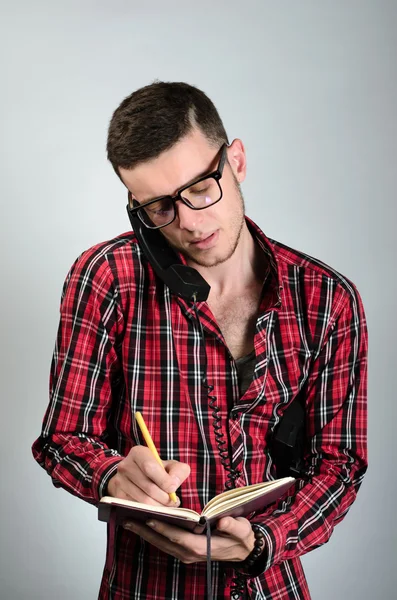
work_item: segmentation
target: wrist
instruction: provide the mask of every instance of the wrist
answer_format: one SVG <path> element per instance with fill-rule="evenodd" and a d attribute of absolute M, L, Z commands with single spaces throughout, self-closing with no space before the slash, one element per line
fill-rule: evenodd
<path fill-rule="evenodd" d="M 264 536 L 260 527 L 256 524 L 252 524 L 252 528 L 254 536 L 254 545 L 251 551 L 246 558 L 242 561 L 234 564 L 234 568 L 248 575 L 250 575 L 252 571 L 256 571 L 256 568 L 255 568 L 263 554 L 265 549 L 265 543 Z"/>
<path fill-rule="evenodd" d="M 103 496 L 107 495 L 108 483 L 113 476 L 117 473 L 117 467 L 119 463 L 122 459 L 122 457 L 113 456 L 108 458 L 100 463 L 94 470 L 92 478 L 92 487 L 94 491 L 96 500 L 99 501 Z"/>
<path fill-rule="evenodd" d="M 115 497 L 117 496 L 116 491 L 117 486 L 115 478 L 117 474 L 116 470 L 108 480 L 106 488 L 106 495 L 110 496 Z"/>

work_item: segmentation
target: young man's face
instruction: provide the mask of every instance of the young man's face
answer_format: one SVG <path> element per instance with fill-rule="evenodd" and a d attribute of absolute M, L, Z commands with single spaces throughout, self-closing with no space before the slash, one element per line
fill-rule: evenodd
<path fill-rule="evenodd" d="M 244 204 L 239 185 L 245 178 L 246 167 L 244 146 L 240 140 L 235 140 L 227 150 L 227 159 L 220 182 L 223 193 L 222 199 L 217 203 L 203 210 L 194 211 L 180 201 L 176 202 L 176 217 L 174 221 L 160 230 L 172 246 L 183 253 L 189 262 L 206 267 L 215 266 L 224 262 L 232 256 L 238 244 L 244 223 Z M 209 142 L 199 130 L 195 130 L 157 158 L 139 165 L 131 170 L 119 169 L 122 179 L 134 198 L 140 203 L 165 195 L 173 195 L 180 189 L 203 174 L 212 172 L 218 168 L 220 154 L 218 150 L 210 146 Z"/>

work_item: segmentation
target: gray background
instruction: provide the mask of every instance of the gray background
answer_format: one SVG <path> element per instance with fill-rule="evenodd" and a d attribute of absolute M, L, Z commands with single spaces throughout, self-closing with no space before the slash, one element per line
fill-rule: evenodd
<path fill-rule="evenodd" d="M 31 457 L 30 445 L 38 435 L 47 400 L 48 372 L 56 333 L 61 286 L 71 264 L 81 251 L 128 229 L 125 192 L 105 158 L 106 127 L 114 109 L 127 94 L 154 79 L 183 80 L 201 87 L 216 103 L 231 138 L 240 137 L 247 147 L 248 175 L 243 187 L 248 212 L 268 235 L 325 261 L 355 282 L 365 303 L 370 335 L 369 403 L 369 471 L 355 504 L 328 544 L 302 559 L 314 600 L 395 598 L 396 571 L 395 466 L 396 401 L 392 379 L 396 369 L 395 348 L 396 327 L 395 210 L 397 141 L 396 31 L 397 3 L 384 1 L 249 1 L 110 1 L 26 2 L 1 3 L 1 165 L 1 385 L 1 598 L 5 600 L 33 599 L 82 600 L 96 599 L 105 553 L 105 525 L 97 522 L 96 509 L 56 488 Z"/>

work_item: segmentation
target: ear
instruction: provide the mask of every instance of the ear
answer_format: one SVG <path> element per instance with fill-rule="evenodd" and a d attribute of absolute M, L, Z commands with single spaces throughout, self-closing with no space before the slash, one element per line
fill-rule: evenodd
<path fill-rule="evenodd" d="M 135 197 L 134 199 L 130 191 L 128 191 L 128 204 L 131 209 L 134 207 L 134 203 Z"/>
<path fill-rule="evenodd" d="M 246 158 L 245 149 L 243 143 L 240 139 L 236 138 L 230 145 L 227 152 L 228 161 L 237 180 L 240 183 L 245 180 L 246 174 Z"/>

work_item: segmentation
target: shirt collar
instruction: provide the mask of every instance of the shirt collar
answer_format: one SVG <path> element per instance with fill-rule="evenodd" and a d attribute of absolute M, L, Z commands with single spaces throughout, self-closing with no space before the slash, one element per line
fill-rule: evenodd
<path fill-rule="evenodd" d="M 274 296 L 274 307 L 280 308 L 282 303 L 281 298 L 281 291 L 283 290 L 282 279 L 280 273 L 278 259 L 274 246 L 257 224 L 245 215 L 246 222 L 249 230 L 261 248 L 268 258 L 269 262 L 270 271 L 269 284 Z"/>
<path fill-rule="evenodd" d="M 282 306 L 281 296 L 281 292 L 283 288 L 282 282 L 279 270 L 278 260 L 274 246 L 257 224 L 252 221 L 249 217 L 245 216 L 245 219 L 249 230 L 261 248 L 268 258 L 269 262 L 270 272 L 267 285 L 271 286 L 271 290 L 273 293 L 273 300 L 272 304 L 276 309 Z M 179 252 L 178 253 L 179 258 L 183 264 L 187 264 L 186 258 Z M 178 301 L 190 309 L 190 305 L 179 297 Z"/>

